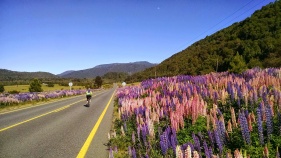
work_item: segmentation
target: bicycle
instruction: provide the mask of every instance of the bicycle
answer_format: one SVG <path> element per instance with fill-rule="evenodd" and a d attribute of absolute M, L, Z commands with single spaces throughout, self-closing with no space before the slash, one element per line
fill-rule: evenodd
<path fill-rule="evenodd" d="M 87 98 L 87 102 L 86 106 L 89 107 L 90 107 L 91 98 Z"/>

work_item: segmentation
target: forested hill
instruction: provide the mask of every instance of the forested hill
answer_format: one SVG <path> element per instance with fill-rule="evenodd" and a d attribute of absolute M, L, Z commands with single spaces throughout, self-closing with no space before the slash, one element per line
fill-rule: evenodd
<path fill-rule="evenodd" d="M 139 73 L 134 74 L 131 81 L 141 80 L 154 77 L 156 72 L 157 76 L 171 76 L 183 74 L 196 75 L 204 74 L 216 71 L 232 71 L 241 70 L 258 66 L 263 68 L 270 67 L 281 67 L 281 1 L 276 1 L 265 6 L 260 10 L 256 11 L 252 16 L 238 23 L 235 23 L 228 27 L 191 45 L 191 46 L 163 61 L 163 62 L 156 66 Z"/>
<path fill-rule="evenodd" d="M 156 64 L 151 63 L 144 61 L 140 61 L 138 62 L 124 63 L 120 63 L 104 64 L 96 66 L 92 68 L 83 70 L 75 71 L 68 73 L 67 73 L 64 75 L 60 75 L 61 77 L 68 78 L 94 78 L 97 76 L 102 76 L 110 72 L 122 72 L 130 74 L 134 74 L 133 73 L 145 70 L 147 68 L 155 66 Z"/>
<path fill-rule="evenodd" d="M 4 69 L 0 69 L 0 81 L 5 81 L 22 80 L 29 80 L 35 78 L 57 78 L 59 77 L 55 75 L 47 72 L 21 72 L 8 70 Z"/>

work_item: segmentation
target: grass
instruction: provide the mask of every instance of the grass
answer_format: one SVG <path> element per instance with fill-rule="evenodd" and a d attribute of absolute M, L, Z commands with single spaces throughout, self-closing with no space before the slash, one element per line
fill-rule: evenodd
<path fill-rule="evenodd" d="M 12 91 L 25 92 L 29 92 L 29 85 L 14 85 L 10 86 L 4 86 L 5 91 L 8 92 Z M 43 92 L 44 91 L 48 91 L 63 90 L 69 90 L 69 87 L 67 86 L 61 86 L 57 84 L 55 84 L 54 87 L 49 87 L 45 85 L 42 85 Z M 72 86 L 72 90 L 75 89 L 85 89 L 85 87 L 83 86 Z"/>

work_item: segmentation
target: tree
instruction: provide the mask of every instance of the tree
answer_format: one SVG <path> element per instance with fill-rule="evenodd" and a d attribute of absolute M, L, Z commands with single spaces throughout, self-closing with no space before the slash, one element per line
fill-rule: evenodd
<path fill-rule="evenodd" d="M 4 86 L 5 85 L 0 85 L 0 93 L 1 93 L 5 91 Z"/>
<path fill-rule="evenodd" d="M 99 76 L 98 75 L 95 79 L 95 87 L 100 88 L 102 86 L 102 82 L 103 82 L 101 77 Z"/>
<path fill-rule="evenodd" d="M 30 92 L 42 92 L 43 91 L 40 80 L 39 81 L 36 77 L 35 80 L 34 78 L 30 84 L 29 91 Z"/>
<path fill-rule="evenodd" d="M 239 55 L 238 51 L 237 53 L 233 58 L 233 59 L 230 63 L 230 68 L 229 72 L 237 73 L 241 73 L 247 69 L 247 66 L 242 55 Z"/>

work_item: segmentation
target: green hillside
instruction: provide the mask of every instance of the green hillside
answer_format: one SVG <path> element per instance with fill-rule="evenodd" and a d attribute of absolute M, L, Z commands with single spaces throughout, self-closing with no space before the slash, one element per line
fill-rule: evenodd
<path fill-rule="evenodd" d="M 238 23 L 235 23 L 228 27 L 191 45 L 191 46 L 180 52 L 175 54 L 158 65 L 135 74 L 131 76 L 130 81 L 137 81 L 155 77 L 155 71 L 157 76 L 171 76 L 184 74 L 195 75 L 205 74 L 216 71 L 225 71 L 229 70 L 234 72 L 258 66 L 263 68 L 270 67 L 281 67 L 281 1 L 276 1 L 265 6 L 260 10 L 256 11 L 252 16 Z"/>
<path fill-rule="evenodd" d="M 8 70 L 4 69 L 0 69 L 0 81 L 7 81 L 11 80 L 9 81 L 16 80 L 27 80 L 35 78 L 57 78 L 59 77 L 55 75 L 47 72 L 21 72 Z"/>
<path fill-rule="evenodd" d="M 59 77 L 53 74 L 46 72 L 21 72 L 8 70 L 4 69 L 0 69 L 0 84 L 7 85 L 16 85 L 20 84 L 24 85 L 29 84 L 29 81 L 34 78 L 43 79 L 44 79 L 44 82 L 52 80 L 58 80 L 59 78 Z"/>

